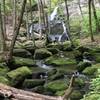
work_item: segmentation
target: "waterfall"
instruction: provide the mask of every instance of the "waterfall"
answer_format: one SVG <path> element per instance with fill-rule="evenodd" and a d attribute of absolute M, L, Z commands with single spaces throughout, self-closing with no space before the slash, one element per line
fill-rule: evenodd
<path fill-rule="evenodd" d="M 49 17 L 49 21 L 53 21 L 56 16 L 58 11 L 56 10 L 58 10 L 58 6 L 56 7 L 55 8 Z"/>

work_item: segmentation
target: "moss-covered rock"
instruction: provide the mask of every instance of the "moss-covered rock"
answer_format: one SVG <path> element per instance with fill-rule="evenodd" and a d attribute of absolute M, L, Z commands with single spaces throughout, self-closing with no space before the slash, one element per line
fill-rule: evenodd
<path fill-rule="evenodd" d="M 76 63 L 75 59 L 60 58 L 54 57 L 53 56 L 48 58 L 45 60 L 45 62 L 46 64 L 58 66 L 67 65 L 72 65 L 76 64 Z"/>
<path fill-rule="evenodd" d="M 42 59 L 46 58 L 53 55 L 52 54 L 51 52 L 44 48 L 41 49 L 36 49 L 34 56 L 35 59 Z"/>
<path fill-rule="evenodd" d="M 54 48 L 47 48 L 47 50 L 51 52 L 52 54 L 56 54 L 60 51 L 58 49 Z"/>
<path fill-rule="evenodd" d="M 64 90 L 68 88 L 68 86 L 64 80 L 58 80 L 50 82 L 45 85 L 45 88 L 49 91 L 55 92 Z"/>
<path fill-rule="evenodd" d="M 82 73 L 86 75 L 94 75 L 94 74 L 97 70 L 97 68 L 92 67 L 88 67 L 84 69 Z"/>
<path fill-rule="evenodd" d="M 54 94 L 57 96 L 63 96 L 65 92 L 65 90 L 61 91 L 58 91 Z"/>
<path fill-rule="evenodd" d="M 79 92 L 81 91 L 75 90 L 74 90 L 71 95 L 70 98 L 72 100 L 79 100 L 83 97 L 81 93 Z"/>
<path fill-rule="evenodd" d="M 38 79 L 25 79 L 24 84 L 23 82 L 23 87 L 26 88 L 33 88 L 37 86 L 44 85 L 45 81 L 46 80 Z"/>
<path fill-rule="evenodd" d="M 76 86 L 81 87 L 85 85 L 85 81 L 81 78 L 75 78 L 74 86 Z"/>
<path fill-rule="evenodd" d="M 32 74 L 32 73 L 28 67 L 23 66 L 23 67 L 18 68 L 7 73 L 7 76 L 11 82 L 11 84 L 15 86 L 19 83 L 20 83 L 26 78 L 30 75 Z"/>
<path fill-rule="evenodd" d="M 53 74 L 47 78 L 50 80 L 55 80 L 60 79 L 64 77 L 65 72 L 61 70 L 59 70 L 54 74 Z"/>
<path fill-rule="evenodd" d="M 0 63 L 0 76 L 6 76 L 6 74 L 9 70 L 9 69 L 5 63 Z"/>
<path fill-rule="evenodd" d="M 32 57 L 31 53 L 24 49 L 14 49 L 13 51 L 13 55 L 19 57 L 27 58 L 31 58 Z"/>
<path fill-rule="evenodd" d="M 0 76 L 0 83 L 7 84 L 5 85 L 10 85 L 10 81 L 5 77 L 4 76 Z"/>
<path fill-rule="evenodd" d="M 26 58 L 18 57 L 14 57 L 14 60 L 13 65 L 16 66 L 20 66 L 18 67 L 23 66 L 34 66 L 35 65 L 35 61 L 32 60 L 34 59 Z"/>
<path fill-rule="evenodd" d="M 77 65 L 77 69 L 80 73 L 81 72 L 87 67 L 91 66 L 91 63 L 87 62 L 81 62 Z"/>
<path fill-rule="evenodd" d="M 92 50 L 89 48 L 84 46 L 80 46 L 75 49 L 78 50 L 82 53 L 86 52 L 90 52 Z"/>
<path fill-rule="evenodd" d="M 74 53 L 73 51 L 76 61 L 79 62 L 83 60 L 83 56 L 81 52 L 77 50 L 74 50 Z"/>

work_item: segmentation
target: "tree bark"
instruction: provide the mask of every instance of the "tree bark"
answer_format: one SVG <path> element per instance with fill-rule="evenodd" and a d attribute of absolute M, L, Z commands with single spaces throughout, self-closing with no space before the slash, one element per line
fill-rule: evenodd
<path fill-rule="evenodd" d="M 96 27 L 96 31 L 98 34 L 99 30 L 99 23 L 97 15 L 95 6 L 94 1 L 95 0 L 92 0 L 92 7 L 94 16 Z"/>
<path fill-rule="evenodd" d="M 3 17 L 2 15 L 3 24 L 2 22 L 3 26 L 4 36 L 5 39 L 7 39 L 6 30 L 6 18 L 5 14 L 6 16 L 5 11 L 5 0 L 2 0 L 3 6 Z"/>
<path fill-rule="evenodd" d="M 18 26 L 16 29 L 16 30 L 11 43 L 10 49 L 7 60 L 9 63 L 11 61 L 13 53 L 13 49 L 17 38 L 17 36 L 19 33 L 20 27 L 22 22 L 23 16 L 25 9 L 26 1 L 28 0 L 23 0 L 22 7 L 20 14 L 20 16 Z"/>
<path fill-rule="evenodd" d="M 1 45 L 2 44 L 3 53 L 6 49 L 6 45 L 4 33 L 3 26 L 2 18 L 1 9 L 1 3 L 0 6 L 0 28 L 1 32 L 0 30 L 1 35 L 0 33 L 1 39 L 1 43 L 2 41 Z"/>
<path fill-rule="evenodd" d="M 68 0 L 65 0 L 66 13 L 67 21 L 67 26 L 69 39 L 71 43 L 72 46 L 74 46 L 70 33 L 70 28 L 69 17 L 69 13 L 68 4 Z"/>
<path fill-rule="evenodd" d="M 91 10 L 91 6 L 92 0 L 88 0 L 89 13 L 89 28 L 91 37 L 91 41 L 94 42 L 94 38 L 92 28 L 92 21 Z"/>

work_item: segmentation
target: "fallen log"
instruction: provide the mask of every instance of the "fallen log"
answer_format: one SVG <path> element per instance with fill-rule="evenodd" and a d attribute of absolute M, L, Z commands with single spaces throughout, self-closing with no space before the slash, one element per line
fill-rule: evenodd
<path fill-rule="evenodd" d="M 2 97 L 12 100 L 62 100 L 62 97 L 59 96 L 59 97 L 48 96 L 39 94 L 26 91 L 14 88 L 3 84 L 0 84 L 0 97 Z"/>
<path fill-rule="evenodd" d="M 60 97 L 62 96 L 48 96 L 40 94 L 27 91 L 26 91 L 19 89 L 14 88 L 0 83 L 0 97 L 7 98 L 7 100 L 68 100 L 73 90 L 73 82 L 74 84 L 75 77 L 76 76 L 72 75 L 69 87 L 65 92 L 64 96 Z"/>

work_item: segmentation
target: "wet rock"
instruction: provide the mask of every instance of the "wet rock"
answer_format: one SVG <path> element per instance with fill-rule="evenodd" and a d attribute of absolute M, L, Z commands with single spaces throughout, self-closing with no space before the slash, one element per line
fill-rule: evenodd
<path fill-rule="evenodd" d="M 54 57 L 50 57 L 46 59 L 45 62 L 47 64 L 57 66 L 68 65 L 72 65 L 76 64 L 76 63 L 75 59 L 71 59 L 63 58 Z"/>
<path fill-rule="evenodd" d="M 71 95 L 70 98 L 72 100 L 79 100 L 83 97 L 80 91 L 76 90 L 74 90 Z"/>
<path fill-rule="evenodd" d="M 69 87 L 68 86 L 64 80 L 55 80 L 57 81 L 53 81 L 46 84 L 45 87 L 48 91 L 55 92 L 65 90 Z"/>
<path fill-rule="evenodd" d="M 86 67 L 90 67 L 91 65 L 91 63 L 89 62 L 80 62 L 77 66 L 77 70 L 80 72 L 82 72 Z"/>
<path fill-rule="evenodd" d="M 35 61 L 32 60 L 34 59 L 26 58 L 18 57 L 14 57 L 14 61 L 12 67 L 12 69 L 14 65 L 15 67 L 26 66 L 34 66 L 35 65 Z"/>
<path fill-rule="evenodd" d="M 75 78 L 74 86 L 77 87 L 81 87 L 85 86 L 85 81 L 81 78 Z"/>
<path fill-rule="evenodd" d="M 23 66 L 25 67 L 21 67 L 11 71 L 7 73 L 7 76 L 11 82 L 12 85 L 15 86 L 19 84 L 22 85 L 20 83 L 31 74 L 32 74 L 31 70 L 27 67 Z"/>
<path fill-rule="evenodd" d="M 52 54 L 56 54 L 60 51 L 58 49 L 54 48 L 47 48 L 47 50 L 51 52 Z"/>
<path fill-rule="evenodd" d="M 13 55 L 19 57 L 28 58 L 32 58 L 32 57 L 31 53 L 24 49 L 14 49 L 13 51 Z"/>
<path fill-rule="evenodd" d="M 5 85 L 10 85 L 10 81 L 5 77 L 4 76 L 0 76 L 0 83 L 7 84 Z"/>
<path fill-rule="evenodd" d="M 43 48 L 41 49 L 36 49 L 34 56 L 35 59 L 44 59 L 48 57 L 52 56 L 52 53 L 47 50 L 48 49 Z"/>
<path fill-rule="evenodd" d="M 80 46 L 75 49 L 78 50 L 82 53 L 91 51 L 91 49 L 87 47 L 83 46 Z"/>
<path fill-rule="evenodd" d="M 39 86 L 42 85 L 40 86 L 44 85 L 45 81 L 46 80 L 40 79 L 25 79 L 24 84 L 23 82 L 23 87 L 26 88 L 33 88 L 37 86 Z"/>
<path fill-rule="evenodd" d="M 94 74 L 97 70 L 97 68 L 92 67 L 88 67 L 84 69 L 82 73 L 86 75 L 94 75 Z"/>

